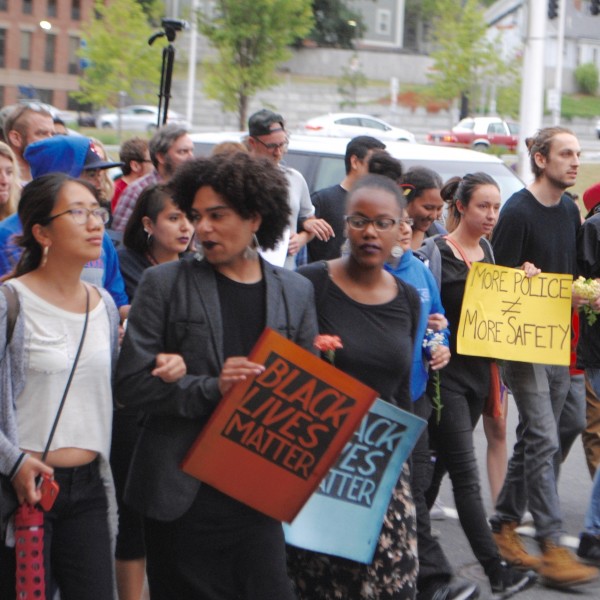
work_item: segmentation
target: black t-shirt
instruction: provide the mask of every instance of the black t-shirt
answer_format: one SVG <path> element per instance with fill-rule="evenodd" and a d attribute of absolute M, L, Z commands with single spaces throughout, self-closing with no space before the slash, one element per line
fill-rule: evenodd
<path fill-rule="evenodd" d="M 129 299 L 130 303 L 133 301 L 137 287 L 145 269 L 150 268 L 152 264 L 145 255 L 125 247 L 117 249 L 120 271 L 125 284 L 125 290 Z"/>
<path fill-rule="evenodd" d="M 345 239 L 344 233 L 345 227 L 344 219 L 347 191 L 338 184 L 315 192 L 311 195 L 311 200 L 315 208 L 315 217 L 323 219 L 328 222 L 334 231 L 335 235 L 326 242 L 314 238 L 308 245 L 309 262 L 313 262 L 321 260 L 328 260 L 340 257 L 341 253 L 341 247 Z"/>
<path fill-rule="evenodd" d="M 596 214 L 586 220 L 579 229 L 577 240 L 577 261 L 579 274 L 587 278 L 600 278 L 600 214 Z M 588 325 L 584 314 L 581 314 L 579 319 L 580 327 L 580 335 L 577 347 L 577 367 L 582 368 L 600 368 L 600 319 L 593 325 Z"/>
<path fill-rule="evenodd" d="M 479 357 L 458 354 L 456 347 L 456 334 L 458 330 L 466 280 L 469 270 L 464 261 L 456 257 L 447 242 L 441 237 L 434 240 L 439 249 L 442 263 L 441 276 L 441 300 L 448 320 L 451 333 L 450 340 L 451 359 L 448 365 L 440 371 L 440 381 L 442 385 L 456 391 L 471 390 L 476 394 L 482 396 L 487 396 L 489 389 L 489 368 L 490 359 Z M 480 245 L 483 249 L 485 258 L 479 262 L 494 263 L 488 243 L 480 239 Z"/>
<path fill-rule="evenodd" d="M 223 328 L 223 339 L 224 359 L 233 356 L 247 356 L 265 327 L 266 317 L 266 289 L 264 279 L 252 284 L 239 283 L 230 279 L 215 271 L 218 295 L 220 303 Z"/>
<path fill-rule="evenodd" d="M 549 207 L 540 203 L 527 189 L 523 189 L 509 198 L 502 210 L 497 224 L 493 232 L 492 243 L 497 264 L 510 267 L 520 267 L 526 260 L 547 273 L 576 274 L 576 239 L 581 220 L 578 209 L 570 198 L 563 196 L 557 205 Z"/>
<path fill-rule="evenodd" d="M 343 346 L 335 352 L 335 366 L 377 391 L 381 398 L 396 404 L 405 410 L 412 411 L 410 391 L 410 377 L 414 342 L 419 315 L 420 301 L 418 294 L 413 287 L 397 279 L 398 295 L 389 302 L 378 305 L 366 305 L 357 302 L 345 294 L 329 277 L 326 263 L 321 262 L 299 268 L 299 273 L 311 280 L 315 289 L 317 312 L 320 333 L 340 336 Z"/>

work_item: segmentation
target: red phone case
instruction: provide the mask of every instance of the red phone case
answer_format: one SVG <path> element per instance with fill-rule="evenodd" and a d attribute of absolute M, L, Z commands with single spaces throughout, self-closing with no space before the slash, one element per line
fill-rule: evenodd
<path fill-rule="evenodd" d="M 48 476 L 43 474 L 40 489 L 42 495 L 39 504 L 45 511 L 50 511 L 59 493 L 59 484 Z"/>

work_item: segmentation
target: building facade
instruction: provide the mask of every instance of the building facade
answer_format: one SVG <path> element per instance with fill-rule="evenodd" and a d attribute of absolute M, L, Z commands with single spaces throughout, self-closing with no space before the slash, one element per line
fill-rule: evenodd
<path fill-rule="evenodd" d="M 81 71 L 78 53 L 80 46 L 82 24 L 91 18 L 94 0 L 0 0 L 0 106 L 17 102 L 24 98 L 35 98 L 53 105 L 61 109 L 75 108 L 67 93 L 78 89 L 78 79 Z"/>

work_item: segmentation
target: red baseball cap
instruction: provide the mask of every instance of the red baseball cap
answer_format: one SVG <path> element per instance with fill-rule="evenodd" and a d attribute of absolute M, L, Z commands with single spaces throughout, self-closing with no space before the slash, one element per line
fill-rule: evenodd
<path fill-rule="evenodd" d="M 583 194 L 583 202 L 588 212 L 592 211 L 600 202 L 600 182 L 587 189 Z"/>

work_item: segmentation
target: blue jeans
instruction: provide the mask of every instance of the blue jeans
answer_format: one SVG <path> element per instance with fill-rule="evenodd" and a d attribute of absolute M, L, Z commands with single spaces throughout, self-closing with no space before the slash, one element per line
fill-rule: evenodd
<path fill-rule="evenodd" d="M 519 414 L 519 423 L 517 427 L 517 440 L 509 463 L 505 482 L 497 501 L 495 519 L 504 522 L 519 522 L 528 505 L 535 523 L 537 539 L 559 543 L 562 532 L 562 525 L 554 462 L 555 456 L 559 450 L 558 424 L 570 386 L 570 379 L 568 367 L 506 361 L 503 370 L 503 378 L 513 395 Z"/>
<path fill-rule="evenodd" d="M 600 469 L 597 469 L 594 479 L 591 498 L 584 520 L 584 527 L 586 532 L 595 535 L 600 535 Z"/>
<path fill-rule="evenodd" d="M 585 378 L 583 373 L 577 373 L 570 376 L 570 385 L 565 404 L 560 416 L 559 425 L 559 432 L 560 450 L 555 463 L 558 468 L 565 461 L 574 442 L 584 429 L 586 425 L 586 399 Z"/>

